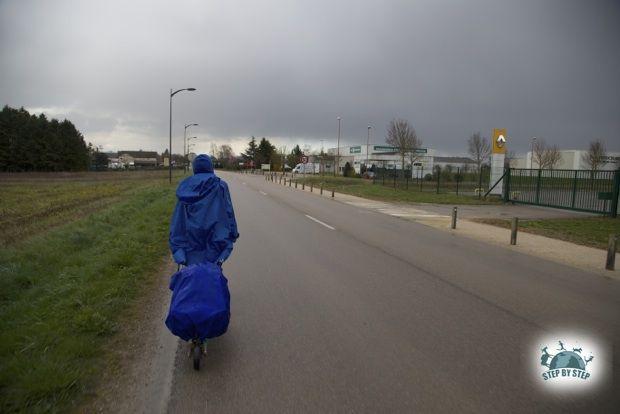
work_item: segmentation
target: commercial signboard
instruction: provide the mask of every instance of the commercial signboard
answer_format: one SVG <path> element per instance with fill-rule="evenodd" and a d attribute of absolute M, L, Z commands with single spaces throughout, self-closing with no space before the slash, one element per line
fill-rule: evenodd
<path fill-rule="evenodd" d="M 373 151 L 376 152 L 397 152 L 399 148 L 391 146 L 386 146 L 374 145 L 373 147 Z"/>
<path fill-rule="evenodd" d="M 506 154 L 506 129 L 502 128 L 497 128 L 493 130 L 493 145 L 492 154 Z"/>
<path fill-rule="evenodd" d="M 377 152 L 397 152 L 399 151 L 398 147 L 374 145 L 372 150 L 376 153 Z M 414 150 L 414 153 L 419 154 L 425 154 L 429 151 L 428 150 L 427 148 L 419 148 Z"/>
<path fill-rule="evenodd" d="M 361 153 L 361 146 L 352 146 L 354 147 L 350 147 L 350 153 L 353 154 L 357 153 Z"/>
<path fill-rule="evenodd" d="M 493 131 L 493 144 L 491 160 L 491 173 L 489 186 L 495 186 L 491 191 L 491 194 L 502 196 L 503 192 L 503 187 L 504 183 L 502 177 L 504 173 L 506 146 L 506 129 L 502 128 L 495 128 Z M 500 179 L 502 181 L 495 185 Z"/>

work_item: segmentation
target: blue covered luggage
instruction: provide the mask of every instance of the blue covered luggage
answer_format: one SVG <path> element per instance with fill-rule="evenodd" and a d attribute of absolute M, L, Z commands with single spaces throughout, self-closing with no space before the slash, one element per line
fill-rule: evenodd
<path fill-rule="evenodd" d="M 170 283 L 170 288 L 173 292 L 169 313 L 166 319 L 166 325 L 173 334 L 187 341 L 194 339 L 204 340 L 208 338 L 213 338 L 224 334 L 227 330 L 230 318 L 230 295 L 227 284 L 227 280 L 223 274 L 221 268 L 215 264 L 209 263 L 202 263 L 183 268 L 172 276 Z"/>

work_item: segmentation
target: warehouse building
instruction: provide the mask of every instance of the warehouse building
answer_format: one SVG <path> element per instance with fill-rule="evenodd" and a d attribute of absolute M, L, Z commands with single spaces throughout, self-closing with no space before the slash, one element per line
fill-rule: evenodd
<path fill-rule="evenodd" d="M 354 168 L 358 175 L 364 165 L 370 169 L 374 167 L 379 168 L 402 169 L 402 160 L 397 148 L 386 145 L 360 145 L 340 147 L 339 156 L 340 154 L 339 171 L 342 175 L 347 162 Z M 413 162 L 414 170 L 429 171 L 433 170 L 433 162 L 435 150 L 427 148 L 420 148 L 415 151 Z M 337 148 L 331 148 L 326 151 L 332 161 L 338 153 Z M 333 172 L 332 163 L 326 162 L 325 172 Z M 411 159 L 408 155 L 405 159 L 405 167 L 408 168 L 411 163 Z"/>
<path fill-rule="evenodd" d="M 581 170 L 588 170 L 592 168 L 586 160 L 588 154 L 588 150 L 561 150 L 560 153 L 561 157 L 559 161 L 554 167 L 554 169 Z M 511 160 L 511 167 L 516 168 L 528 168 L 539 169 L 536 158 L 532 156 L 532 152 L 530 151 L 523 157 L 517 157 Z M 599 170 L 615 170 L 620 168 L 620 152 L 607 152 L 602 162 L 601 166 L 598 167 Z"/>

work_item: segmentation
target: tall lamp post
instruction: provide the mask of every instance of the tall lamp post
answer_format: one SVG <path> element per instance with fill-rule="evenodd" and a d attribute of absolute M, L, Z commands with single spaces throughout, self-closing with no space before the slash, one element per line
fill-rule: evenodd
<path fill-rule="evenodd" d="M 169 111 L 169 168 L 169 183 L 172 184 L 172 100 L 173 96 L 180 92 L 185 91 L 195 91 L 195 88 L 185 88 L 174 91 L 170 88 Z"/>
<path fill-rule="evenodd" d="M 534 148 L 534 147 L 536 143 L 536 137 L 532 137 L 531 144 L 530 162 L 530 169 L 534 168 L 533 167 Z"/>
<path fill-rule="evenodd" d="M 191 137 L 188 137 L 186 142 L 187 142 L 186 148 L 186 152 L 184 154 L 185 159 L 189 160 L 190 146 L 190 140 L 197 139 L 197 137 L 195 136 Z"/>
<path fill-rule="evenodd" d="M 368 130 L 366 154 L 367 155 L 366 160 L 366 171 L 368 171 L 369 155 L 369 146 L 370 136 L 370 132 L 373 127 L 370 125 L 368 125 L 367 130 Z"/>
<path fill-rule="evenodd" d="M 338 123 L 338 130 L 337 149 L 337 154 L 336 161 L 337 159 L 336 165 L 334 171 L 334 176 L 339 175 L 339 165 L 340 167 L 339 160 L 339 149 L 340 145 L 341 125 L 341 117 L 339 116 L 337 117 Z"/>
<path fill-rule="evenodd" d="M 189 123 L 191 124 L 186 124 L 184 127 L 184 153 L 183 151 L 184 157 L 184 171 L 187 172 L 188 168 L 188 162 L 187 155 L 189 151 L 187 149 L 187 138 L 186 136 L 187 128 L 193 126 L 197 126 L 200 124 L 194 123 Z"/>

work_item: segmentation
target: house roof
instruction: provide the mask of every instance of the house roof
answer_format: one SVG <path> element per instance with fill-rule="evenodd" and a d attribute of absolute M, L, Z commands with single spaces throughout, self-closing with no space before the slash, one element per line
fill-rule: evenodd
<path fill-rule="evenodd" d="M 158 158 L 158 156 L 157 152 L 153 151 L 120 151 L 119 150 L 118 155 L 128 155 L 134 158 Z"/>

